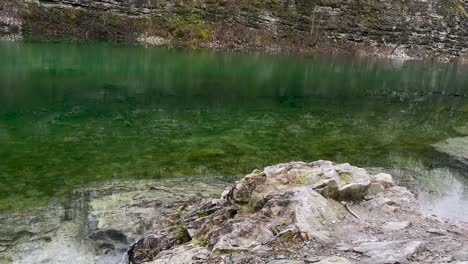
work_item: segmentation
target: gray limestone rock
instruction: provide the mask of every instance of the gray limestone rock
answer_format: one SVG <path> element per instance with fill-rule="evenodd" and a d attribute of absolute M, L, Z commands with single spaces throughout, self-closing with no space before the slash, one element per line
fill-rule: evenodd
<path fill-rule="evenodd" d="M 376 264 L 383 263 L 404 263 L 408 261 L 408 258 L 412 256 L 424 248 L 424 242 L 420 241 L 392 241 L 388 242 L 368 242 L 360 244 L 359 246 L 354 248 L 355 251 L 363 254 L 369 258 L 364 260 L 362 262 Z"/>
<path fill-rule="evenodd" d="M 391 187 L 395 185 L 394 182 L 393 178 L 390 174 L 384 173 L 378 173 L 380 174 L 372 175 L 370 180 L 372 183 L 376 183 L 380 184 L 386 188 Z"/>
<path fill-rule="evenodd" d="M 431 228 L 427 230 L 428 233 L 436 235 L 440 235 L 444 236 L 449 234 L 448 233 L 446 230 L 442 229 Z"/>
<path fill-rule="evenodd" d="M 408 221 L 403 221 L 401 222 L 388 222 L 383 225 L 382 228 L 385 232 L 389 232 L 401 230 L 406 228 L 410 226 L 412 224 Z"/>
<path fill-rule="evenodd" d="M 71 193 L 66 209 L 62 206 L 55 206 L 18 213 L 0 213 L 0 241 L 3 250 L 0 254 L 0 263 L 33 263 L 37 264 L 88 263 L 116 263 L 125 259 L 125 254 L 131 244 L 142 236 L 150 231 L 172 225 L 182 211 L 195 201 L 210 200 L 221 193 L 227 183 L 212 179 L 208 181 L 192 178 L 187 179 L 122 181 L 98 183 L 78 188 Z"/>
<path fill-rule="evenodd" d="M 468 240 L 468 226 L 460 222 L 446 222 L 420 214 L 415 196 L 405 188 L 389 184 L 393 180 L 387 175 L 378 178 L 385 181 L 371 183 L 374 176 L 365 170 L 346 164 L 337 164 L 327 161 L 318 161 L 313 163 L 293 162 L 267 167 L 262 171 L 256 170 L 228 188 L 226 182 L 191 178 L 151 181 L 117 181 L 80 187 L 71 193 L 68 204 L 14 214 L 0 213 L 0 233 L 4 239 L 0 240 L 0 263 L 97 263 L 166 263 L 205 263 L 209 264 L 274 263 L 379 263 L 407 262 L 412 259 L 424 261 L 466 261 L 465 245 Z M 431 230 L 447 230 L 447 236 L 433 235 Z"/>
<path fill-rule="evenodd" d="M 455 260 L 462 261 L 468 261 L 468 244 L 466 244 L 460 248 L 453 252 L 452 251 L 452 256 L 453 256 Z M 466 241 L 464 242 L 466 243 Z"/>
<path fill-rule="evenodd" d="M 321 261 L 315 263 L 320 264 L 351 264 L 351 262 L 347 259 L 343 257 L 333 256 L 321 260 Z"/>
<path fill-rule="evenodd" d="M 250 49 L 269 51 L 296 51 L 310 53 L 315 52 L 363 55 L 394 58 L 400 61 L 408 59 L 433 59 L 443 61 L 457 60 L 467 62 L 467 51 L 468 22 L 467 15 L 468 5 L 466 1 L 448 1 L 444 0 L 422 1 L 407 1 L 403 4 L 391 0 L 373 1 L 295 1 L 281 0 L 265 3 L 246 1 L 225 1 L 221 3 L 209 1 L 185 1 L 183 5 L 167 0 L 121 0 L 117 1 L 103 0 L 1 0 L 0 4 L 10 4 L 21 10 L 19 18 L 22 24 L 22 29 L 28 36 L 54 40 L 70 38 L 75 39 L 139 42 L 152 45 L 198 45 L 211 48 Z M 186 9 L 201 15 L 197 23 L 210 37 L 202 41 L 194 33 L 186 34 L 181 28 L 178 34 L 173 34 L 172 17 L 175 13 L 182 22 L 193 23 L 192 19 Z M 141 22 L 150 19 L 159 25 L 156 29 Z M 78 17 L 78 21 L 71 19 L 65 13 Z M 6 8 L 7 14 L 12 14 L 11 8 Z"/>

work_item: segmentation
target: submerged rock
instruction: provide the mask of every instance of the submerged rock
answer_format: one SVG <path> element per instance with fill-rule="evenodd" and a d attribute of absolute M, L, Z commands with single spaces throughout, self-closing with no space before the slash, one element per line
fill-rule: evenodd
<path fill-rule="evenodd" d="M 153 230 L 174 225 L 181 214 L 192 204 L 202 200 L 208 200 L 219 195 L 228 183 L 213 179 L 181 178 L 180 179 L 160 180 L 117 181 L 94 184 L 78 188 L 70 194 L 68 204 L 51 206 L 46 208 L 16 213 L 0 213 L 0 263 L 32 263 L 36 264 L 87 263 L 127 263 L 125 255 L 132 243 Z"/>
<path fill-rule="evenodd" d="M 0 213 L 0 263 L 129 263 L 224 263 L 406 263 L 468 261 L 468 257 L 465 253 L 468 239 L 468 227 L 465 223 L 444 221 L 423 215 L 413 194 L 404 188 L 394 185 L 392 177 L 387 174 L 371 174 L 365 170 L 346 164 L 336 164 L 325 160 L 310 163 L 294 162 L 267 167 L 262 171 L 256 170 L 230 187 L 224 182 L 212 179 L 206 180 L 186 178 L 168 180 L 118 181 L 80 187 L 71 193 L 68 204 L 17 213 Z"/>
<path fill-rule="evenodd" d="M 387 174 L 372 175 L 365 170 L 346 164 L 337 164 L 327 161 L 318 161 L 313 163 L 294 162 L 267 167 L 262 171 L 255 171 L 223 192 L 221 199 L 210 201 L 201 201 L 193 205 L 190 210 L 182 213 L 177 223 L 157 230 L 137 242 L 130 248 L 129 255 L 131 263 L 349 263 L 408 263 L 419 259 L 443 260 L 451 257 L 450 252 L 459 252 L 468 240 L 468 228 L 463 224 L 454 225 L 424 216 L 419 210 L 415 196 L 404 188 L 394 185 L 391 175 Z M 452 235 L 441 240 L 427 232 L 428 228 L 452 229 Z M 186 242 L 179 240 L 181 226 L 191 235 Z"/>
<path fill-rule="evenodd" d="M 457 138 L 451 138 L 441 142 L 434 144 L 433 146 L 435 150 L 446 155 L 453 161 L 455 165 L 461 166 L 464 168 L 468 168 L 468 137 L 459 137 Z"/>
<path fill-rule="evenodd" d="M 468 136 L 468 125 L 464 125 L 462 126 L 454 127 L 454 130 L 458 133 L 465 136 Z"/>

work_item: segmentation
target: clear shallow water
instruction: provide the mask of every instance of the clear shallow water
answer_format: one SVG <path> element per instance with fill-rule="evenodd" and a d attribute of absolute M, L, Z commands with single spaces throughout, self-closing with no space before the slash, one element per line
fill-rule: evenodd
<path fill-rule="evenodd" d="M 95 181 L 123 178 L 154 178 L 187 175 L 212 175 L 238 178 L 254 169 L 277 163 L 298 160 L 308 161 L 326 159 L 362 166 L 404 169 L 412 166 L 407 160 L 415 161 L 423 173 L 412 180 L 413 187 L 430 195 L 425 200 L 443 201 L 442 197 L 457 194 L 456 203 L 468 211 L 467 186 L 463 175 L 431 174 L 432 169 L 446 166 L 429 145 L 457 134 L 452 128 L 468 122 L 468 67 L 459 65 L 339 58 L 267 56 L 263 55 L 169 49 L 113 46 L 105 44 L 79 45 L 27 43 L 0 43 L 0 210 L 18 210 L 47 204 L 51 197 L 62 197 L 72 186 Z M 446 181 L 449 177 L 460 179 L 458 186 Z M 448 182 L 448 187 L 442 190 L 438 181 Z M 468 219 L 462 212 L 454 216 Z"/>

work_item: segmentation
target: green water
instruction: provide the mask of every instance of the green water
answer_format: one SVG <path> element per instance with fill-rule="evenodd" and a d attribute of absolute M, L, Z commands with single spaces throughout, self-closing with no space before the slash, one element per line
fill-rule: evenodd
<path fill-rule="evenodd" d="M 457 135 L 453 128 L 468 121 L 468 67 L 460 65 L 345 58 L 330 58 L 229 53 L 222 52 L 115 46 L 104 44 L 82 45 L 23 43 L 0 43 L 0 210 L 18 210 L 47 204 L 51 197 L 61 197 L 74 186 L 90 182 L 124 178 L 155 178 L 188 175 L 212 175 L 235 179 L 255 169 L 281 162 L 327 159 L 367 167 L 388 167 L 396 157 L 412 157 L 428 167 L 441 164 L 429 144 Z"/>

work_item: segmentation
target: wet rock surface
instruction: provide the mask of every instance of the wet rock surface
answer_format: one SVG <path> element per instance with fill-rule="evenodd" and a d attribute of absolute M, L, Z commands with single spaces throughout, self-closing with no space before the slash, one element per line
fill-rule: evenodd
<path fill-rule="evenodd" d="M 68 199 L 68 205 L 58 204 L 45 208 L 15 213 L 0 213 L 0 263 L 95 263 L 127 263 L 125 255 L 130 245 L 150 231 L 175 224 L 187 206 L 204 199 L 209 200 L 219 195 L 228 183 L 214 179 L 182 179 L 159 180 L 119 181 L 100 183 L 79 188 L 73 191 Z"/>
<path fill-rule="evenodd" d="M 325 160 L 310 163 L 296 162 L 267 167 L 262 171 L 255 171 L 224 191 L 221 199 L 193 204 L 187 211 L 181 214 L 177 224 L 154 230 L 151 234 L 136 242 L 128 251 L 131 263 L 409 263 L 457 261 L 468 261 L 463 252 L 468 241 L 468 224 L 443 220 L 427 216 L 420 212 L 415 195 L 403 187 L 395 186 L 389 174 L 369 174 L 366 170 L 346 164 L 336 164 Z M 375 188 L 376 183 L 382 187 Z"/>

